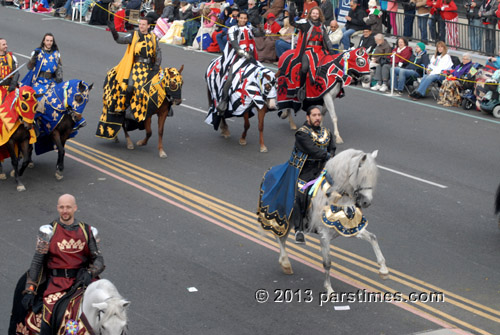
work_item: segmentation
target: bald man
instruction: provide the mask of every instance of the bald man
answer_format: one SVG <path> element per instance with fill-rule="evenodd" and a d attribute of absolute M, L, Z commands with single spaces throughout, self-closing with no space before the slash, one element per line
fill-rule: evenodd
<path fill-rule="evenodd" d="M 28 275 L 22 303 L 23 307 L 28 311 L 32 308 L 36 297 L 43 297 L 42 321 L 40 335 L 48 335 L 53 333 L 50 325 L 53 307 L 63 294 L 70 290 L 75 285 L 81 285 L 88 286 L 104 269 L 104 262 L 97 243 L 97 229 L 85 223 L 75 219 L 75 214 L 78 209 L 75 197 L 69 194 L 64 194 L 58 198 L 57 209 L 60 217 L 50 224 L 41 226 L 38 235 L 35 253 Z M 48 281 L 47 288 L 42 292 L 36 291 L 41 281 L 42 270 Z"/>

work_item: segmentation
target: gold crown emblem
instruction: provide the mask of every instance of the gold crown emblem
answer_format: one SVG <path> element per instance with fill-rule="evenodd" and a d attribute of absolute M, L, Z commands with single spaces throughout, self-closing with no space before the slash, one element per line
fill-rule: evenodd
<path fill-rule="evenodd" d="M 62 252 L 69 253 L 75 253 L 79 252 L 83 250 L 85 246 L 85 242 L 83 242 L 80 240 L 75 241 L 74 239 L 70 239 L 69 241 L 64 240 L 61 242 L 57 242 L 57 244 L 59 248 Z"/>

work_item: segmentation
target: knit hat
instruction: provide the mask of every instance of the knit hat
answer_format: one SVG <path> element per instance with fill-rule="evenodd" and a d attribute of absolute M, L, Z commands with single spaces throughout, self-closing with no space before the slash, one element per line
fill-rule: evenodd
<path fill-rule="evenodd" d="M 422 42 L 418 42 L 417 45 L 422 51 L 425 51 L 426 47 L 424 43 Z"/>
<path fill-rule="evenodd" d="M 369 8 L 376 7 L 377 5 L 377 1 L 375 0 L 370 0 L 368 3 Z"/>

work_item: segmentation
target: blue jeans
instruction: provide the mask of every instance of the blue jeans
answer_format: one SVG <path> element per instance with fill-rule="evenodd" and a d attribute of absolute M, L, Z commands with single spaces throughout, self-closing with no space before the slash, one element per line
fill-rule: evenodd
<path fill-rule="evenodd" d="M 481 20 L 479 18 L 475 19 L 469 20 L 469 34 L 470 38 L 471 48 L 474 51 L 480 51 L 482 46 L 482 35 L 483 31 L 481 28 L 477 28 L 482 26 Z"/>
<path fill-rule="evenodd" d="M 430 38 L 435 41 L 436 41 L 436 20 L 435 16 L 431 15 L 430 14 L 428 22 Z"/>
<path fill-rule="evenodd" d="M 416 78 L 420 77 L 418 73 L 414 70 L 410 69 L 406 69 L 398 67 L 395 67 L 394 72 L 395 79 L 395 82 L 397 78 L 396 89 L 396 90 L 401 91 L 403 91 L 407 80 L 412 77 Z"/>
<path fill-rule="evenodd" d="M 291 43 L 287 42 L 286 41 L 282 39 L 278 39 L 275 43 L 276 54 L 278 58 L 286 51 L 291 49 Z"/>
<path fill-rule="evenodd" d="M 432 83 L 436 81 L 443 81 L 445 77 L 439 74 L 434 74 L 432 75 L 425 75 L 422 79 L 418 87 L 417 91 L 421 96 L 425 96 L 426 94 L 427 89 L 430 85 Z"/>
<path fill-rule="evenodd" d="M 343 29 L 342 27 L 343 35 L 341 42 L 344 47 L 346 50 L 350 48 L 350 39 L 351 35 L 357 30 L 351 29 L 346 30 L 345 27 Z"/>
<path fill-rule="evenodd" d="M 226 45 L 227 43 L 227 32 L 224 32 L 223 30 L 223 32 L 216 35 L 216 39 L 219 46 L 221 52 L 223 53 Z"/>
<path fill-rule="evenodd" d="M 427 42 L 428 38 L 427 29 L 428 16 L 419 16 L 417 17 L 418 25 L 421 35 L 421 40 L 425 42 Z"/>
<path fill-rule="evenodd" d="M 416 11 L 415 10 L 411 10 L 409 11 L 405 11 L 404 14 L 404 29 L 403 36 L 408 37 L 412 37 L 413 33 L 413 24 L 415 16 L 414 16 Z"/>
<path fill-rule="evenodd" d="M 446 43 L 446 23 L 444 19 L 441 18 L 437 20 L 438 26 L 438 35 L 437 37 L 438 41 L 442 41 Z"/>
<path fill-rule="evenodd" d="M 495 55 L 495 30 L 496 24 L 488 24 L 482 26 L 487 29 L 484 30 L 485 34 L 485 51 L 487 55 L 491 55 L 491 56 Z"/>

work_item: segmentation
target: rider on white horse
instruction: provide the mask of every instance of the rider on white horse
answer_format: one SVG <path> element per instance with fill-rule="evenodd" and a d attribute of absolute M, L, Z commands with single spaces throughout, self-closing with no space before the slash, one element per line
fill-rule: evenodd
<path fill-rule="evenodd" d="M 50 323 L 53 309 L 57 301 L 69 291 L 76 282 L 88 286 L 104 269 L 104 262 L 96 241 L 97 229 L 75 219 L 74 215 L 77 210 L 76 200 L 71 194 L 65 194 L 59 198 L 57 208 L 60 218 L 49 225 L 41 226 L 38 236 L 35 254 L 27 277 L 22 304 L 26 311 L 32 308 L 36 295 L 43 295 L 43 301 L 42 318 L 40 328 L 40 335 L 52 335 L 52 327 L 60 327 Z M 48 285 L 44 292 L 36 292 L 42 277 L 47 277 Z"/>
<path fill-rule="evenodd" d="M 264 229 L 271 230 L 278 236 L 283 236 L 287 234 L 291 224 L 294 223 L 296 243 L 305 243 L 304 232 L 304 219 L 307 209 L 308 183 L 320 175 L 327 160 L 334 156 L 336 151 L 335 138 L 327 128 L 321 126 L 322 114 L 319 106 L 311 106 L 307 111 L 306 122 L 295 134 L 295 146 L 291 156 L 287 163 L 272 167 L 265 175 L 261 187 L 261 196 L 259 200 L 258 218 Z"/>
<path fill-rule="evenodd" d="M 233 76 L 233 67 L 237 68 L 241 68 L 243 64 L 240 63 L 250 62 L 255 64 L 258 59 L 257 54 L 252 26 L 248 24 L 248 14 L 245 12 L 240 12 L 237 18 L 238 22 L 236 26 L 229 28 L 228 33 L 229 43 L 226 44 L 224 51 L 223 64 L 221 64 L 221 76 L 225 76 L 227 72 L 227 79 L 225 79 L 221 99 L 218 103 L 217 110 L 220 115 L 223 115 L 228 108 L 229 98 L 230 97 L 229 90 L 231 88 Z"/>

